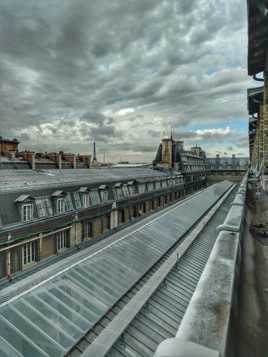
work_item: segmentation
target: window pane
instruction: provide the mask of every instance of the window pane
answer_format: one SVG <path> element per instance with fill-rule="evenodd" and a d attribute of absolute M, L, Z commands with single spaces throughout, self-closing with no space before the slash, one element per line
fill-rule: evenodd
<path fill-rule="evenodd" d="M 78 192 L 74 192 L 73 195 L 75 203 L 75 205 L 76 209 L 80 209 L 82 207 L 81 203 L 80 194 Z"/>
<path fill-rule="evenodd" d="M 93 190 L 91 191 L 90 192 L 90 198 L 93 205 L 96 205 L 100 203 L 100 198 L 99 194 L 97 190 Z"/>
<path fill-rule="evenodd" d="M 45 205 L 49 216 L 52 216 L 53 215 L 53 211 L 52 206 L 50 199 L 47 198 L 43 201 L 45 201 Z"/>
<path fill-rule="evenodd" d="M 108 190 L 100 190 L 100 194 L 102 202 L 103 201 L 107 201 L 108 199 Z"/>
<path fill-rule="evenodd" d="M 71 194 L 69 193 L 67 193 L 65 198 L 65 202 L 66 210 L 68 211 L 73 210 L 73 205 L 71 197 Z"/>

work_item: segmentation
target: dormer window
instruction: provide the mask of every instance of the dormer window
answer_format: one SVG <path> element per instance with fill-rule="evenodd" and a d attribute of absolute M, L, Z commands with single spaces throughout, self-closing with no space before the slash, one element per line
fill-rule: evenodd
<path fill-rule="evenodd" d="M 124 196 L 127 197 L 129 196 L 128 186 L 124 184 L 122 187 L 123 193 Z"/>
<path fill-rule="evenodd" d="M 66 193 L 65 198 L 65 211 L 72 211 L 74 209 L 71 195 L 70 193 Z"/>
<path fill-rule="evenodd" d="M 158 182 L 155 182 L 155 188 L 156 190 L 161 189 L 161 185 L 160 181 L 156 181 Z"/>
<path fill-rule="evenodd" d="M 93 190 L 90 190 L 89 194 L 91 203 L 93 204 L 91 205 L 97 205 L 101 203 L 100 197 L 99 193 L 97 189 L 92 189 Z"/>
<path fill-rule="evenodd" d="M 105 185 L 101 185 L 99 188 L 100 198 L 101 196 L 101 201 L 104 202 L 109 200 L 108 193 L 108 187 Z"/>
<path fill-rule="evenodd" d="M 140 183 L 138 186 L 139 193 L 142 194 L 146 192 L 146 187 L 145 183 Z"/>
<path fill-rule="evenodd" d="M 129 181 L 127 185 L 128 185 L 129 194 L 131 195 L 131 196 L 136 194 L 137 192 L 136 193 L 135 181 Z"/>
<path fill-rule="evenodd" d="M 77 209 L 81 209 L 82 205 L 81 204 L 81 200 L 79 192 L 74 192 L 73 195 L 75 204 L 75 208 Z"/>
<path fill-rule="evenodd" d="M 84 193 L 82 196 L 83 207 L 86 208 L 90 206 L 90 198 L 89 193 Z"/>
<path fill-rule="evenodd" d="M 29 195 L 25 194 L 23 194 L 16 199 L 15 202 L 18 206 L 20 213 L 21 221 L 26 223 L 32 221 L 34 218 L 34 198 Z"/>
<path fill-rule="evenodd" d="M 33 203 L 26 203 L 28 204 L 23 204 L 22 207 L 22 221 L 24 222 L 28 222 L 33 220 Z"/>
<path fill-rule="evenodd" d="M 65 212 L 65 202 L 64 198 L 58 198 L 56 201 L 56 211 L 59 215 L 60 214 Z"/>
<path fill-rule="evenodd" d="M 151 182 L 147 183 L 148 192 L 149 191 L 153 191 L 154 189 L 154 183 L 152 182 Z"/>
<path fill-rule="evenodd" d="M 79 191 L 81 199 L 83 209 L 84 208 L 86 208 L 90 206 L 91 205 L 91 201 L 88 187 L 80 187 Z"/>
<path fill-rule="evenodd" d="M 166 188 L 167 187 L 167 183 L 166 180 L 163 180 L 162 183 L 162 188 Z"/>
<path fill-rule="evenodd" d="M 122 189 L 122 184 L 120 183 L 116 183 L 114 187 L 114 192 L 116 201 L 117 200 L 119 200 L 125 197 L 124 196 Z"/>
<path fill-rule="evenodd" d="M 61 214 L 69 210 L 69 205 L 66 204 L 66 200 L 65 198 L 66 194 L 64 191 L 58 190 L 60 191 L 55 191 L 52 195 L 52 196 L 54 203 L 54 209 L 56 214 Z"/>

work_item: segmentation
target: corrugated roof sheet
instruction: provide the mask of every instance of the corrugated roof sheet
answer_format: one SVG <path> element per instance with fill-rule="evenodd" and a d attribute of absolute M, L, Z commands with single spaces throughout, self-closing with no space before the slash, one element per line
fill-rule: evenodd
<path fill-rule="evenodd" d="M 134 285 L 166 251 L 186 233 L 189 229 L 225 191 L 231 184 L 227 182 L 222 182 L 206 189 L 185 202 L 177 204 L 139 228 L 133 230 L 125 236 L 103 250 L 68 267 L 58 274 L 26 292 L 14 298 L 0 306 L 0 343 L 3 355 L 10 355 L 12 350 L 12 356 L 63 356 L 111 307 L 118 299 Z"/>
<path fill-rule="evenodd" d="M 165 280 L 136 317 L 106 356 L 109 357 L 153 357 L 157 347 L 162 341 L 175 336 L 196 288 L 202 273 L 203 272 L 212 249 L 217 238 L 217 225 L 222 222 L 227 212 L 234 194 L 231 194 L 220 209 L 215 215 L 210 223 L 202 232 L 186 253 L 168 275 Z"/>

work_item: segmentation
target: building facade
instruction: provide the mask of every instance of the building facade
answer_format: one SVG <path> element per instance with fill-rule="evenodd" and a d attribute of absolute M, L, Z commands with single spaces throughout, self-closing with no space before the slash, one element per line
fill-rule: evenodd
<path fill-rule="evenodd" d="M 16 273 L 33 267 L 37 264 L 49 258 L 58 256 L 84 246 L 99 238 L 107 235 L 139 218 L 163 207 L 206 185 L 205 178 L 199 181 L 191 181 L 179 173 L 162 172 L 148 168 L 135 168 L 121 169 L 59 170 L 44 170 L 40 172 L 32 171 L 14 170 L 8 171 L 2 170 L 0 194 L 0 274 L 1 278 L 9 277 Z"/>
<path fill-rule="evenodd" d="M 188 151 L 184 149 L 184 145 L 183 141 L 174 140 L 172 136 L 169 138 L 164 138 L 159 145 L 155 159 L 153 163 L 155 167 L 167 169 L 174 169 L 182 173 L 191 173 L 195 176 L 204 176 L 207 170 L 206 155 L 202 148 L 197 146 L 192 148 Z"/>
<path fill-rule="evenodd" d="M 249 162 L 249 158 L 245 157 L 238 157 L 234 154 L 230 157 L 222 157 L 218 154 L 217 153 L 216 157 L 211 157 L 206 159 L 208 165 L 208 169 L 211 170 L 233 170 L 231 171 L 240 170 L 247 170 L 248 168 Z"/>
<path fill-rule="evenodd" d="M 17 139 L 10 140 L 0 137 L 0 169 L 31 169 L 35 170 L 50 169 L 65 169 L 90 168 L 91 160 L 91 155 L 84 155 L 78 154 L 78 155 L 71 153 L 66 153 L 62 151 L 58 152 L 35 152 L 27 150 L 23 151 L 19 151 L 19 143 Z"/>

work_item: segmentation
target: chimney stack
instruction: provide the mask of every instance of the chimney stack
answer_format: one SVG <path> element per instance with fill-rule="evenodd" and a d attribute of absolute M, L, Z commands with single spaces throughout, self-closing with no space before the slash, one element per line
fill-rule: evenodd
<path fill-rule="evenodd" d="M 77 158 L 75 154 L 73 156 L 73 169 L 77 169 Z"/>
<path fill-rule="evenodd" d="M 36 170 L 36 153 L 34 152 L 32 153 L 31 162 L 31 166 L 32 170 Z"/>
<path fill-rule="evenodd" d="M 60 151 L 57 156 L 58 156 L 58 161 L 57 159 L 58 163 L 58 169 L 60 169 L 61 171 L 62 167 L 62 154 Z"/>

